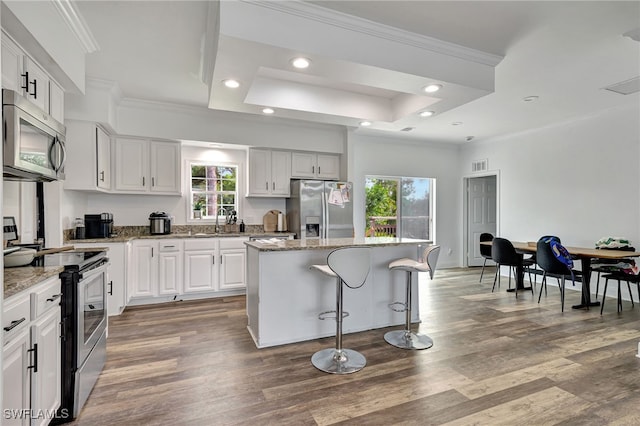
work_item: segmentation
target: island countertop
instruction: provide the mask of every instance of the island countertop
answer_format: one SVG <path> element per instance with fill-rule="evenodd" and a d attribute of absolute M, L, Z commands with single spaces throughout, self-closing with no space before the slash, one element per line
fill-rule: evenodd
<path fill-rule="evenodd" d="M 417 244 L 428 243 L 428 240 L 405 238 L 383 237 L 356 237 L 352 238 L 307 239 L 285 240 L 271 240 L 267 238 L 245 242 L 245 245 L 256 249 L 260 251 L 284 251 L 307 250 L 318 250 L 335 249 L 343 247 L 363 246 L 366 247 L 389 246 L 398 246 L 408 244 Z"/>

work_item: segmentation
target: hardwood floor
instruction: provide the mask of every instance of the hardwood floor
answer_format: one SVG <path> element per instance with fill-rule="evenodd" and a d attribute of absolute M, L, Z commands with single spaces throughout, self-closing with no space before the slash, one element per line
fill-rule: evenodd
<path fill-rule="evenodd" d="M 333 338 L 257 350 L 247 331 L 244 296 L 130 308 L 123 315 L 109 319 L 108 362 L 75 425 L 217 425 L 236 424 L 259 425 L 397 424 L 408 425 L 513 425 L 518 424 L 541 425 L 640 425 L 640 358 L 635 357 L 640 339 L 640 307 L 624 301 L 622 313 L 617 314 L 615 299 L 608 299 L 602 317 L 597 309 L 576 312 L 569 307 L 580 300 L 579 292 L 567 290 L 566 311 L 561 314 L 558 288 L 551 284 L 539 305 L 530 292 L 509 293 L 503 290 L 491 293 L 492 270 L 479 285 L 479 268 L 438 270 L 433 281 L 420 277 L 421 331 L 434 338 L 434 347 L 419 352 L 396 349 L 383 340 L 384 329 L 344 335 L 344 346 L 364 353 L 368 364 L 361 372 L 340 377 L 315 370 L 309 359 L 316 350 L 334 345 Z"/>

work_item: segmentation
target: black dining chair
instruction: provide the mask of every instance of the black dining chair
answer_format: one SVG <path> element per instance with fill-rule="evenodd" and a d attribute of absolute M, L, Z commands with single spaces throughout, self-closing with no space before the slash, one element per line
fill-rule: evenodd
<path fill-rule="evenodd" d="M 618 287 L 617 290 L 617 312 L 619 313 L 622 309 L 621 281 L 626 281 L 629 294 L 631 300 L 632 308 L 634 305 L 633 295 L 631 290 L 630 283 L 635 283 L 637 286 L 639 296 L 640 294 L 640 276 L 619 271 L 620 272 L 616 272 L 604 275 L 605 280 L 605 284 L 603 292 L 601 306 L 601 310 L 600 314 L 603 314 L 604 305 L 606 297 L 606 293 L 609 279 L 613 279 L 617 280 Z"/>
<path fill-rule="evenodd" d="M 480 282 L 482 282 L 483 274 L 486 266 L 487 260 L 492 260 L 492 256 L 491 254 L 492 248 L 490 245 L 482 244 L 484 242 L 489 242 L 493 241 L 494 237 L 491 233 L 481 233 L 479 239 L 480 244 L 479 247 L 481 256 L 484 258 L 480 279 Z"/>
<path fill-rule="evenodd" d="M 511 288 L 511 274 L 512 268 L 515 268 L 520 265 L 524 265 L 525 261 L 522 254 L 517 252 L 511 242 L 507 239 L 495 237 L 492 243 L 492 251 L 491 258 L 500 266 L 509 266 L 509 288 Z M 494 291 L 496 282 L 498 282 L 498 289 L 500 286 L 500 278 L 499 271 L 497 271 L 497 280 L 494 279 L 494 284 L 492 288 L 492 292 Z M 517 283 L 515 288 L 516 298 L 517 296 Z"/>
<path fill-rule="evenodd" d="M 623 273 L 621 264 L 627 264 L 633 262 L 633 260 L 629 258 L 624 259 L 598 259 L 592 263 L 591 272 L 597 272 L 595 297 L 597 301 L 599 289 L 599 282 L 602 273 L 608 274 L 612 273 L 614 274 Z M 634 252 L 636 247 L 630 246 L 623 246 L 621 247 L 607 247 L 606 250 L 612 250 L 629 251 Z M 600 247 L 596 247 L 597 250 Z"/>
<path fill-rule="evenodd" d="M 560 253 L 566 253 L 566 249 L 561 245 L 558 239 L 545 238 L 543 237 L 537 243 L 537 248 L 536 257 L 538 266 L 543 270 L 543 274 L 538 303 L 540 303 L 542 291 L 544 286 L 546 292 L 546 278 L 551 275 L 561 279 L 559 284 L 561 299 L 561 310 L 564 311 L 565 289 L 565 278 L 571 277 L 572 282 L 575 286 L 575 275 L 573 269 L 573 262 L 570 256 L 564 261 L 559 260 L 559 255 L 554 254 L 554 249 Z"/>

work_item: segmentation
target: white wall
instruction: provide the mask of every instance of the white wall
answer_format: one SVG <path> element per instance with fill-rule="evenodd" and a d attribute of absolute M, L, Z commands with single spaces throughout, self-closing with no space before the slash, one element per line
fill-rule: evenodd
<path fill-rule="evenodd" d="M 442 246 L 438 267 L 460 266 L 461 262 L 461 202 L 462 186 L 459 174 L 459 146 L 403 140 L 383 137 L 364 136 L 351 132 L 348 136 L 348 163 L 349 169 L 348 180 L 352 181 L 354 186 L 353 196 L 354 200 L 354 223 L 356 235 L 360 236 L 364 235 L 365 223 L 365 179 L 367 175 L 398 176 L 436 178 L 435 220 L 436 221 L 435 242 Z"/>
<path fill-rule="evenodd" d="M 567 122 L 479 143 L 470 143 L 464 146 L 461 157 L 461 174 L 469 173 L 471 161 L 487 158 L 490 170 L 500 170 L 500 234 L 506 238 L 522 241 L 536 241 L 541 235 L 557 234 L 566 245 L 591 247 L 600 238 L 606 236 L 622 236 L 630 239 L 640 249 L 640 195 L 638 189 L 640 181 L 640 130 L 638 125 L 639 107 L 635 105 L 606 111 Z"/>

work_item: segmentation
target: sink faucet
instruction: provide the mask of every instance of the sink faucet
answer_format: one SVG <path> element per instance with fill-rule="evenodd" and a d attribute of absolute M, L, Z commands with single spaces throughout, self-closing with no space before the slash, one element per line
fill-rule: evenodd
<path fill-rule="evenodd" d="M 221 210 L 227 219 L 229 214 L 226 209 L 222 207 L 220 207 L 216 212 L 215 231 L 215 233 L 219 233 L 220 232 L 219 219 L 219 212 L 220 214 Z"/>

